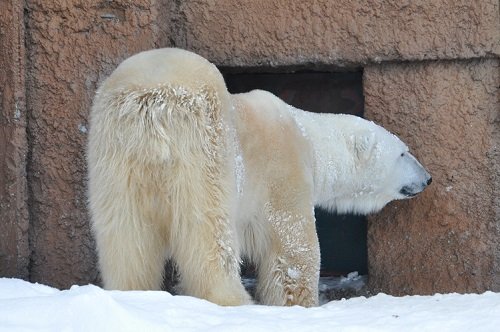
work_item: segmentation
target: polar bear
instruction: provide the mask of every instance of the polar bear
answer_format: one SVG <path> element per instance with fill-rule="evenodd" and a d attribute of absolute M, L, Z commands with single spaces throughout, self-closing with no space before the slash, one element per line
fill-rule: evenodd
<path fill-rule="evenodd" d="M 183 294 L 200 297 L 221 305 L 237 305 L 254 303 L 242 285 L 239 272 L 243 256 L 256 264 L 258 271 L 256 299 L 261 304 L 314 306 L 318 304 L 318 283 L 320 263 L 319 245 L 315 227 L 314 207 L 319 206 L 340 212 L 369 213 L 379 210 L 390 201 L 415 196 L 431 182 L 430 174 L 409 152 L 407 146 L 395 136 L 372 122 L 349 115 L 314 114 L 294 108 L 268 92 L 258 90 L 236 95 L 229 94 L 221 75 L 214 65 L 194 53 L 173 48 L 142 52 L 124 61 L 103 83 L 97 91 L 91 111 L 88 148 L 89 206 L 104 287 L 108 289 L 161 289 L 165 260 L 174 259 L 179 273 L 179 288 Z"/>

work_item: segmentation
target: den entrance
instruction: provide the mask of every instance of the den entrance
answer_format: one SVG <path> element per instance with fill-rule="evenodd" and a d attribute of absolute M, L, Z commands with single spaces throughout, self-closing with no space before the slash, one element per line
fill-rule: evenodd
<path fill-rule="evenodd" d="M 253 89 L 260 89 L 270 91 L 289 104 L 306 111 L 326 113 L 345 113 L 363 117 L 364 105 L 362 82 L 362 72 L 310 72 L 288 73 L 230 73 L 226 70 L 224 76 L 229 92 L 234 93 L 248 92 Z M 322 259 L 321 269 L 320 298 L 324 301 L 338 298 L 364 295 L 367 270 L 367 225 L 365 216 L 346 214 L 340 215 L 316 208 L 315 212 Z M 248 267 L 242 271 L 248 275 L 252 275 L 252 268 Z M 351 272 L 357 272 L 359 276 Z"/>

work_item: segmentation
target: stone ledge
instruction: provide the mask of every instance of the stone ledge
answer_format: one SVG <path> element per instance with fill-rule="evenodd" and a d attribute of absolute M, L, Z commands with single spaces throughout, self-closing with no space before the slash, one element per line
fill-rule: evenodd
<path fill-rule="evenodd" d="M 380 1 L 372 2 L 343 0 L 335 1 L 290 1 L 286 0 L 266 1 L 205 1 L 190 0 L 181 2 L 175 10 L 173 24 L 178 32 L 173 39 L 176 46 L 197 52 L 219 65 L 234 67 L 309 65 L 321 66 L 352 67 L 385 61 L 439 59 L 465 59 L 481 57 L 498 57 L 500 53 L 500 25 L 498 0 L 488 0 L 479 2 L 446 0 L 434 1 Z"/>

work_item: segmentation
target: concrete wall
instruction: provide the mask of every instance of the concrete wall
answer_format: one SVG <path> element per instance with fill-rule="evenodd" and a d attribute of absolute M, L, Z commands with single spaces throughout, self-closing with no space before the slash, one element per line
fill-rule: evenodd
<path fill-rule="evenodd" d="M 1 1 L 0 6 L 0 67 L 0 276 L 6 276 L 28 278 L 29 274 L 28 268 L 30 254 L 28 240 L 29 221 L 28 216 L 28 196 L 26 176 L 27 144 L 26 132 L 25 79 L 25 71 L 24 26 L 18 23 L 23 21 L 23 7 L 15 1 Z"/>
<path fill-rule="evenodd" d="M 85 194 L 85 148 L 89 107 L 98 83 L 125 58 L 142 50 L 164 46 L 168 36 L 167 11 L 147 1 L 52 1 L 37 0 L 27 2 L 26 28 L 27 32 L 27 97 L 28 131 L 30 155 L 28 162 L 28 179 L 30 186 L 30 246 L 32 251 L 30 273 L 31 280 L 66 287 L 74 283 L 95 282 L 97 276 L 94 242 L 90 236 Z"/>
<path fill-rule="evenodd" d="M 20 1 L 8 0 L 0 3 L 0 39 L 5 46 L 0 49 L 1 98 L 0 129 L 0 275 L 20 277 L 60 287 L 98 281 L 94 243 L 90 235 L 85 200 L 85 151 L 88 110 L 96 87 L 123 59 L 141 50 L 158 47 L 177 46 L 198 52 L 218 65 L 244 71 L 265 70 L 278 72 L 299 69 L 341 70 L 364 67 L 364 86 L 367 116 L 399 134 L 434 175 L 435 182 L 423 195 L 411 201 L 391 203 L 383 212 L 369 218 L 369 248 L 370 286 L 373 290 L 399 294 L 464 291 L 500 290 L 500 255 L 498 243 L 500 216 L 498 131 L 500 30 L 498 1 L 356 1 L 246 1 L 90 0 Z"/>
<path fill-rule="evenodd" d="M 257 0 L 249 1 L 243 0 L 221 1 L 189 0 L 180 1 L 177 10 L 176 33 L 173 37 L 176 45 L 194 50 L 219 64 L 234 66 L 281 66 L 285 65 L 328 66 L 363 66 L 368 63 L 387 61 L 438 59 L 461 59 L 496 56 L 500 53 L 500 46 L 498 42 L 499 26 L 499 6 L 496 0 L 475 1 L 459 0 L 414 1 L 406 0 L 378 0 L 374 1 L 352 0 L 323 1 Z"/>
<path fill-rule="evenodd" d="M 370 219 L 368 246 L 370 282 L 373 291 L 382 291 L 394 294 L 429 294 L 437 292 L 475 292 L 490 289 L 500 290 L 500 270 L 498 265 L 500 254 L 498 201 L 493 201 L 499 195 L 499 97 L 500 75 L 498 59 L 462 61 L 424 62 L 408 64 L 385 64 L 365 67 L 364 80 L 365 102 L 365 116 L 374 120 L 400 136 L 428 168 L 433 176 L 433 183 L 423 195 L 414 200 L 391 204 Z"/>

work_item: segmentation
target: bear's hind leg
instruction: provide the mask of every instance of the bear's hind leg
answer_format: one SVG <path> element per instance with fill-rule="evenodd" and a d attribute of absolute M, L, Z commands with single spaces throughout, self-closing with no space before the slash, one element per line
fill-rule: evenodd
<path fill-rule="evenodd" d="M 148 230 L 131 229 L 129 235 L 123 235 L 127 231 L 123 229 L 118 231 L 114 230 L 107 231 L 96 236 L 99 249 L 99 263 L 104 289 L 131 290 L 160 290 L 163 282 L 163 273 L 165 261 L 165 252 L 160 240 Z M 139 239 L 142 235 L 143 239 Z"/>
<path fill-rule="evenodd" d="M 162 287 L 164 266 L 166 259 L 166 230 L 161 228 L 167 226 L 167 220 L 161 220 L 166 216 L 156 216 L 149 214 L 147 199 L 135 201 L 139 197 L 145 197 L 144 193 L 131 190 L 110 190 L 112 186 L 108 184 L 101 192 L 100 197 L 91 196 L 91 203 L 93 207 L 93 226 L 98 252 L 100 270 L 104 288 L 108 289 L 129 290 L 158 290 Z M 111 196 L 107 199 L 101 195 L 105 190 Z"/>

